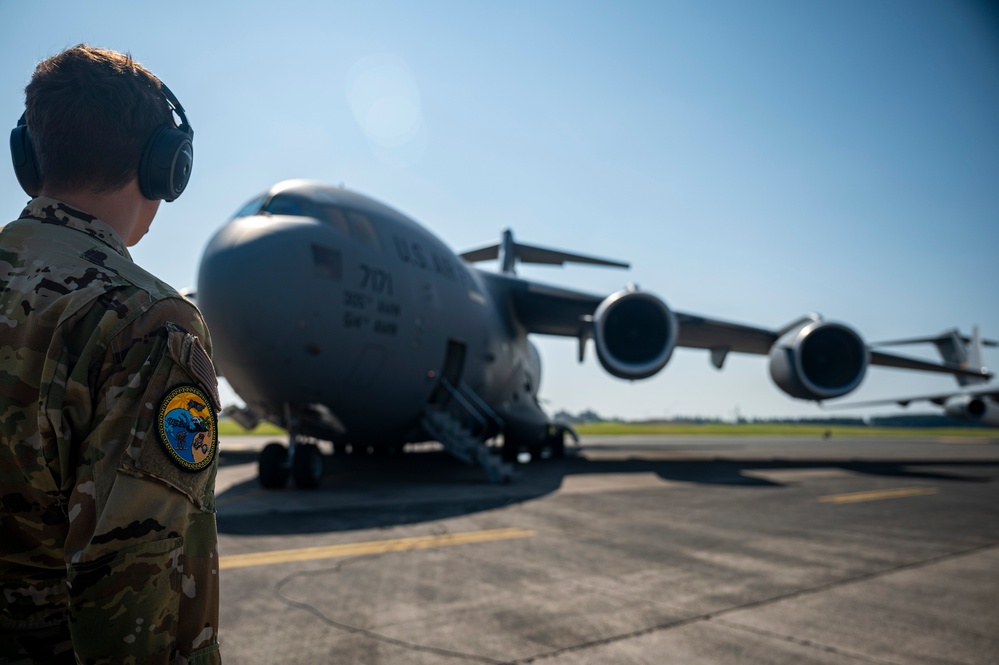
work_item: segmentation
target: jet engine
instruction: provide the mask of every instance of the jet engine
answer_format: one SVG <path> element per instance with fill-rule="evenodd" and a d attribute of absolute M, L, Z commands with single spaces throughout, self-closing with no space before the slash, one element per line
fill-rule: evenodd
<path fill-rule="evenodd" d="M 962 420 L 977 420 L 983 417 L 986 411 L 986 404 L 982 398 L 971 395 L 955 395 L 947 399 L 944 405 L 945 413 L 950 417 Z"/>
<path fill-rule="evenodd" d="M 790 330 L 775 343 L 770 352 L 770 375 L 779 388 L 793 397 L 811 400 L 823 400 L 844 395 L 858 387 L 865 375 L 869 359 L 868 349 L 858 333 L 844 324 L 814 320 Z"/>
<path fill-rule="evenodd" d="M 619 378 L 632 380 L 648 378 L 662 369 L 670 358 L 678 336 L 678 325 L 675 316 L 665 303 L 654 295 L 631 288 L 610 295 L 598 306 L 593 316 L 592 331 L 599 361 L 606 371 Z"/>

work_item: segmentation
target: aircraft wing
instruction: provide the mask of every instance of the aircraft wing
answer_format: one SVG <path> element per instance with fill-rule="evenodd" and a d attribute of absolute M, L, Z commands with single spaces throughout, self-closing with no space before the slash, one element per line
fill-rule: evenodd
<path fill-rule="evenodd" d="M 575 337 L 585 335 L 589 326 L 588 319 L 602 301 L 602 297 L 572 290 L 533 282 L 505 274 L 480 272 L 490 290 L 498 300 L 509 302 L 518 323 L 530 333 Z"/>
<path fill-rule="evenodd" d="M 680 312 L 675 312 L 679 329 L 677 345 L 681 347 L 708 349 L 714 352 L 733 352 L 763 355 L 768 354 L 773 345 L 782 336 L 782 331 L 768 329 L 709 318 L 698 315 Z"/>
<path fill-rule="evenodd" d="M 582 361 L 586 340 L 595 337 L 594 329 L 600 327 L 598 311 L 602 305 L 622 296 L 626 298 L 641 293 L 632 288 L 606 297 L 526 280 L 509 273 L 480 272 L 487 286 L 502 307 L 512 314 L 512 319 L 528 333 L 574 337 L 579 340 L 579 356 Z M 673 342 L 674 346 L 709 350 L 712 364 L 720 370 L 730 352 L 769 356 L 779 340 L 793 331 L 801 331 L 810 326 L 837 326 L 823 321 L 817 313 L 802 317 L 780 328 L 763 328 L 669 309 L 657 297 L 645 295 L 676 319 L 676 332 Z M 939 363 L 892 354 L 866 346 L 868 365 L 980 378 L 992 376 L 980 370 L 964 368 L 951 363 Z M 787 344 L 800 344 L 801 336 L 791 341 Z M 852 331 L 858 345 L 862 341 Z M 633 378 L 626 372 L 622 378 Z"/>
<path fill-rule="evenodd" d="M 574 337 L 584 340 L 590 336 L 594 315 L 601 303 L 615 296 L 600 296 L 522 279 L 514 275 L 479 271 L 495 298 L 508 303 L 517 322 L 529 333 Z M 798 319 L 780 328 L 772 329 L 726 321 L 695 314 L 673 311 L 678 329 L 675 346 L 710 350 L 712 363 L 720 370 L 728 353 L 732 352 L 759 355 L 769 355 L 776 342 L 787 333 L 810 323 L 823 321 L 818 315 L 812 314 Z M 868 348 L 870 365 L 983 378 L 988 373 L 896 355 Z"/>
<path fill-rule="evenodd" d="M 720 369 L 726 353 L 733 352 L 760 355 L 768 355 L 776 342 L 785 334 L 809 322 L 822 320 L 815 314 L 794 321 L 779 329 L 775 330 L 735 323 L 675 311 L 679 326 L 678 347 L 707 349 L 711 351 L 713 364 Z M 869 349 L 869 361 L 870 365 L 953 375 L 957 374 L 979 378 L 984 375 L 979 371 L 902 356 Z"/>
<path fill-rule="evenodd" d="M 506 295 L 520 324 L 530 333 L 574 337 L 587 336 L 594 312 L 605 297 L 529 281 L 519 278 L 493 273 L 481 273 L 502 293 Z M 680 331 L 676 346 L 707 349 L 723 348 L 729 351 L 756 354 L 767 354 L 782 332 L 747 325 L 712 319 L 698 315 L 675 312 Z"/>
<path fill-rule="evenodd" d="M 508 299 L 520 324 L 530 333 L 577 337 L 587 332 L 592 316 L 605 297 L 529 281 L 520 278 L 493 273 L 481 273 L 490 283 L 494 293 L 498 292 Z M 712 319 L 698 315 L 676 312 L 680 330 L 677 346 L 710 349 L 722 347 L 732 351 L 757 354 L 767 354 L 782 332 L 752 326 Z"/>

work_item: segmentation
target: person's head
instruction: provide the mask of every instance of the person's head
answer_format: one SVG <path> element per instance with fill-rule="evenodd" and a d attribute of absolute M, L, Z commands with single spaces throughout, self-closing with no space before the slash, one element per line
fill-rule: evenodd
<path fill-rule="evenodd" d="M 155 133 L 163 126 L 174 127 L 173 116 L 158 79 L 126 54 L 79 44 L 39 63 L 26 90 L 25 119 L 34 149 L 42 187 L 47 191 L 104 194 L 120 190 L 136 178 L 144 150 Z"/>

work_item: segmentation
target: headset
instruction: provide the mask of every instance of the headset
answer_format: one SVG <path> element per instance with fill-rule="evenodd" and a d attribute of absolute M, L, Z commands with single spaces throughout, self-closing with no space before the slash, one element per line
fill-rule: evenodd
<path fill-rule="evenodd" d="M 194 132 L 179 101 L 166 85 L 161 84 L 161 94 L 181 121 L 179 126 L 163 124 L 156 129 L 144 149 L 138 165 L 138 180 L 141 192 L 147 199 L 172 201 L 179 197 L 188 184 L 193 166 L 193 140 Z M 29 196 L 36 197 L 41 187 L 42 179 L 36 156 L 29 136 L 24 112 L 10 135 L 10 148 L 15 173 L 20 185 Z"/>

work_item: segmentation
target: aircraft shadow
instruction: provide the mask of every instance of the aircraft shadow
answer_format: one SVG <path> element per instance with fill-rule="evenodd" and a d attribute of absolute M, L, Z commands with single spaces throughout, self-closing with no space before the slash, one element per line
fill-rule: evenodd
<path fill-rule="evenodd" d="M 220 533 L 250 535 L 317 533 L 379 528 L 432 521 L 497 509 L 509 505 L 534 500 L 560 490 L 570 477 L 588 476 L 594 479 L 611 474 L 654 474 L 664 481 L 712 485 L 770 488 L 789 486 L 753 473 L 792 470 L 836 469 L 874 476 L 914 480 L 990 482 L 999 476 L 999 463 L 946 459 L 877 460 L 807 459 L 742 460 L 729 458 L 654 460 L 636 456 L 613 459 L 591 459 L 573 455 L 557 460 L 545 460 L 518 466 L 517 478 L 510 485 L 490 485 L 480 469 L 467 466 L 442 452 L 426 452 L 384 457 L 326 457 L 326 472 L 321 486 L 314 490 L 262 490 L 255 478 L 232 486 L 218 495 L 217 527 Z M 220 466 L 256 462 L 256 453 L 221 451 Z"/>

